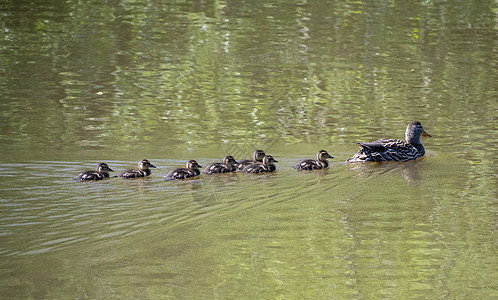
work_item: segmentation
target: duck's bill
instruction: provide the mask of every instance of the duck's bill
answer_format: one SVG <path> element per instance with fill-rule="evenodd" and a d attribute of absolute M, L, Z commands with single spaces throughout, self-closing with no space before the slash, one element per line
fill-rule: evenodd
<path fill-rule="evenodd" d="M 424 131 L 422 134 L 422 136 L 427 137 L 432 137 L 432 136 Z"/>

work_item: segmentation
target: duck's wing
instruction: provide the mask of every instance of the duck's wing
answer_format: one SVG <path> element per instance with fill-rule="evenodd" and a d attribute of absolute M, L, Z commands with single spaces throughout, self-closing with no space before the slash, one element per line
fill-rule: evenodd
<path fill-rule="evenodd" d="M 184 179 L 198 175 L 195 171 L 187 168 L 178 168 L 170 172 L 163 178 L 172 180 L 175 179 Z M 200 173 L 198 170 L 196 171 Z"/>
<path fill-rule="evenodd" d="M 132 170 L 128 170 L 124 171 L 117 175 L 119 177 L 127 178 L 131 178 L 144 177 L 145 175 L 146 174 L 142 171 L 137 169 L 130 169 Z"/>
<path fill-rule="evenodd" d="M 322 167 L 317 161 L 310 159 L 306 160 L 304 160 L 297 163 L 297 164 L 293 167 L 299 171 L 304 170 L 313 170 L 322 168 Z"/>
<path fill-rule="evenodd" d="M 256 163 L 252 160 L 239 160 L 238 163 L 237 167 L 239 170 L 243 170 L 246 167 L 250 165 Z"/>
<path fill-rule="evenodd" d="M 184 173 L 183 169 L 179 168 L 169 172 L 165 177 L 167 179 L 172 179 L 170 180 L 177 179 L 183 179 L 184 177 Z"/>
<path fill-rule="evenodd" d="M 220 163 L 215 163 L 206 167 L 203 171 L 203 172 L 207 174 L 218 173 L 223 173 L 228 171 L 228 169 L 224 164 Z"/>
<path fill-rule="evenodd" d="M 243 168 L 242 172 L 247 173 L 257 173 L 264 172 L 266 171 L 265 167 L 261 164 L 257 164 L 253 163 L 248 165 Z"/>
<path fill-rule="evenodd" d="M 85 171 L 87 172 L 83 172 L 77 176 L 72 179 L 82 181 L 89 180 L 98 180 L 106 178 L 104 176 L 104 175 L 96 171 Z"/>
<path fill-rule="evenodd" d="M 375 141 L 364 143 L 358 142 L 354 142 L 358 144 L 363 148 L 365 148 L 373 152 L 380 152 L 385 151 L 391 146 L 393 142 L 397 142 L 399 140 L 389 139 L 380 139 Z"/>

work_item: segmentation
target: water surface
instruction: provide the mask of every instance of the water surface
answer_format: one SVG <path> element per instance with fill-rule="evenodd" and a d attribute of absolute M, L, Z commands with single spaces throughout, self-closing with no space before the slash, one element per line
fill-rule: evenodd
<path fill-rule="evenodd" d="M 497 104 L 496 99 L 496 5 L 495 1 L 419 2 L 401 3 L 389 1 L 185 1 L 108 1 L 8 1 L 0 5 L 2 38 L 0 45 L 0 139 L 2 143 L 0 217 L 0 293 L 6 298 L 309 298 L 497 298 L 496 211 Z M 357 149 L 355 142 L 382 138 L 402 138 L 408 121 L 419 120 L 433 137 L 421 140 L 428 151 L 424 158 L 408 163 L 344 164 Z M 247 158 L 259 147 L 278 159 L 278 171 L 270 175 L 232 174 L 181 181 L 164 181 L 162 177 L 191 158 L 206 166 L 230 153 L 238 159 Z M 71 178 L 103 161 L 117 171 L 134 167 L 144 157 L 158 167 L 149 178 L 77 183 Z M 296 172 L 291 166 L 301 159 L 314 157 L 321 148 L 334 155 L 329 169 L 317 172 Z"/>

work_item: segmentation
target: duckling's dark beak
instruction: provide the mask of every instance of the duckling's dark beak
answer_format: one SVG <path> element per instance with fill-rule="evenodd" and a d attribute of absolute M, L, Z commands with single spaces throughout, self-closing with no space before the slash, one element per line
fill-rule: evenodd
<path fill-rule="evenodd" d="M 273 161 L 275 162 L 279 162 L 278 161 L 274 159 Z"/>
<path fill-rule="evenodd" d="M 108 168 L 108 171 L 114 172 L 115 171 L 110 168 Z"/>
<path fill-rule="evenodd" d="M 425 132 L 425 129 L 422 134 L 422 136 L 427 137 L 433 137 L 431 135 Z"/>
<path fill-rule="evenodd" d="M 240 163 L 236 161 L 234 161 L 234 165 L 240 165 Z"/>
<path fill-rule="evenodd" d="M 155 168 L 157 167 L 151 164 L 149 164 L 149 167 L 154 168 Z"/>
<path fill-rule="evenodd" d="M 333 156 L 329 155 L 328 158 L 335 158 Z"/>
<path fill-rule="evenodd" d="M 198 164 L 198 168 L 202 168 L 204 167 Z"/>

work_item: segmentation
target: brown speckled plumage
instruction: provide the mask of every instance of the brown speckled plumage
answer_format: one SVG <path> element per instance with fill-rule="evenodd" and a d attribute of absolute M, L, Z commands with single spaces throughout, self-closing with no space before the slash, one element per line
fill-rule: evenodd
<path fill-rule="evenodd" d="M 194 160 L 189 160 L 186 164 L 186 168 L 178 168 L 174 170 L 169 172 L 164 178 L 168 180 L 181 179 L 185 179 L 193 177 L 200 175 L 200 173 L 199 168 L 203 168 Z"/>
<path fill-rule="evenodd" d="M 151 164 L 149 160 L 145 159 L 142 159 L 138 164 L 138 169 L 132 169 L 124 171 L 119 174 L 118 173 L 118 177 L 125 178 L 125 179 L 132 178 L 145 177 L 150 175 L 152 171 L 148 168 L 156 168 L 155 166 Z"/>
<path fill-rule="evenodd" d="M 234 156 L 225 156 L 222 163 L 214 163 L 210 165 L 207 166 L 203 171 L 203 173 L 210 174 L 216 173 L 220 173 L 233 172 L 237 170 L 237 166 L 238 162 L 232 157 Z"/>
<path fill-rule="evenodd" d="M 301 161 L 297 163 L 294 167 L 295 169 L 299 171 L 304 170 L 310 170 L 323 169 L 328 167 L 329 165 L 327 159 L 329 158 L 333 158 L 333 156 L 329 155 L 327 151 L 323 150 L 320 150 L 317 154 L 317 158 L 316 160 L 310 159 Z"/>
<path fill-rule="evenodd" d="M 109 171 L 114 171 L 105 163 L 99 163 L 97 166 L 96 170 L 92 170 L 83 172 L 81 173 L 77 176 L 72 179 L 80 181 L 93 180 L 101 180 L 109 177 Z"/>
<path fill-rule="evenodd" d="M 406 141 L 391 139 L 382 139 L 367 143 L 359 143 L 360 150 L 352 157 L 347 160 L 347 162 L 358 162 L 371 161 L 375 162 L 384 161 L 407 161 L 416 159 L 424 156 L 425 150 L 420 141 L 421 135 L 431 136 L 426 133 L 419 121 L 411 121 L 408 125 L 405 134 Z"/>
<path fill-rule="evenodd" d="M 268 172 L 272 172 L 276 170 L 276 167 L 274 163 L 277 162 L 272 156 L 268 155 L 265 155 L 263 159 L 262 164 L 256 163 L 251 164 L 246 166 L 242 171 L 242 172 L 247 173 L 257 173 Z"/>
<path fill-rule="evenodd" d="M 243 170 L 246 166 L 253 164 L 262 164 L 264 158 L 266 154 L 265 153 L 263 150 L 256 150 L 253 154 L 253 159 L 251 160 L 239 160 L 238 168 L 239 170 Z"/>

